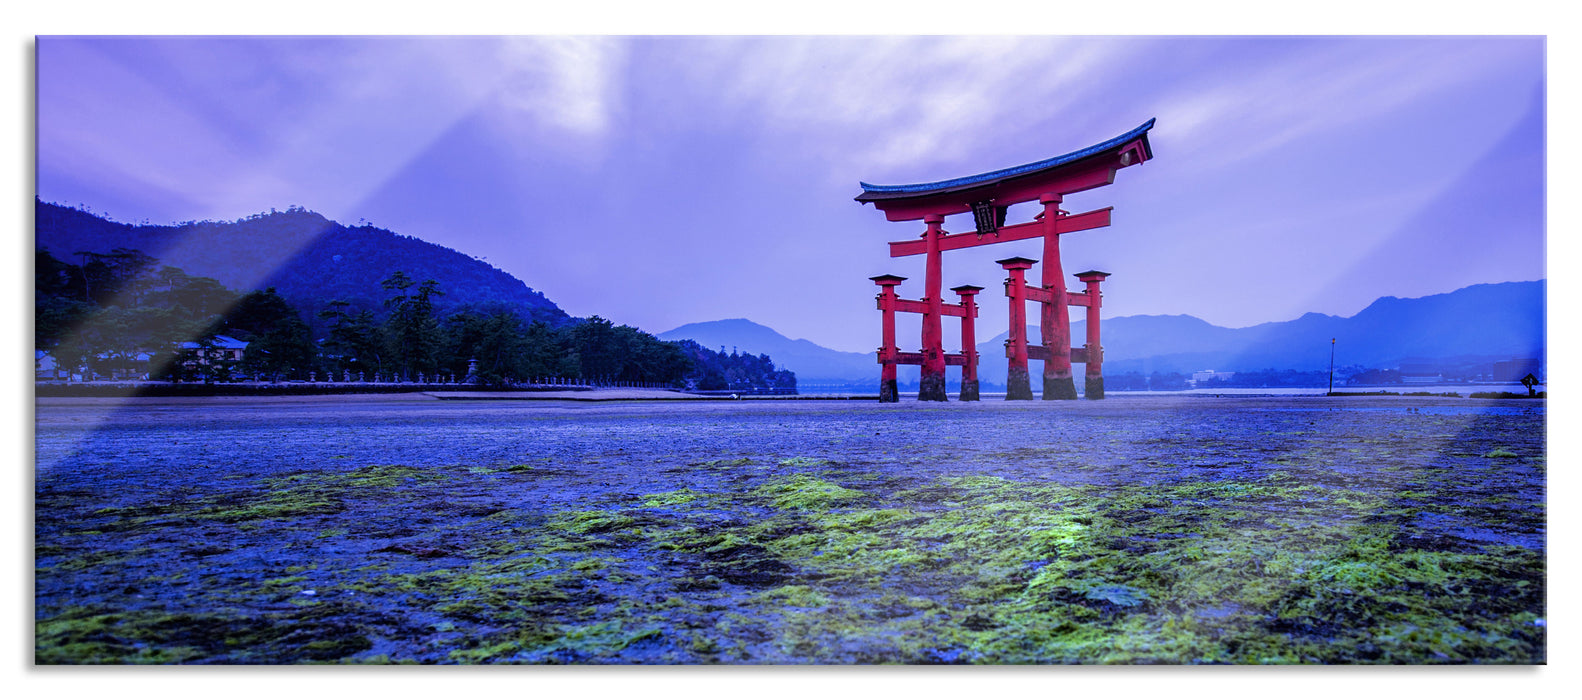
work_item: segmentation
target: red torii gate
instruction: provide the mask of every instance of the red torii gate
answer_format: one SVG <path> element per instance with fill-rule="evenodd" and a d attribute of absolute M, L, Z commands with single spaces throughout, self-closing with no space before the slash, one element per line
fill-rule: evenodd
<path fill-rule="evenodd" d="M 970 293 L 958 304 L 946 305 L 942 298 L 942 251 L 1041 237 L 1045 243 L 1041 286 L 1027 286 L 1021 275 L 1037 261 L 1017 257 L 999 262 L 1013 273 L 1006 286 L 1013 307 L 1007 355 L 1010 360 L 1007 399 L 1031 399 L 1026 363 L 1029 358 L 1043 360 L 1043 399 L 1077 399 L 1071 368 L 1072 361 L 1086 364 L 1086 395 L 1102 399 L 1101 349 L 1098 342 L 1099 283 L 1109 274 L 1091 270 L 1077 275 L 1088 287 L 1081 293 L 1067 292 L 1059 252 L 1059 235 L 1110 225 L 1112 207 L 1073 215 L 1059 209 L 1064 195 L 1112 184 L 1117 170 L 1152 158 L 1147 132 L 1155 125 L 1152 119 L 1137 128 L 1100 144 L 1034 163 L 945 181 L 907 185 L 862 185 L 856 202 L 871 203 L 891 221 L 921 220 L 928 226 L 921 241 L 891 242 L 891 258 L 925 254 L 925 290 L 921 301 L 900 300 L 893 289 L 904 278 L 888 275 L 872 278 L 882 289 L 878 304 L 884 313 L 885 337 L 878 358 L 881 365 L 881 401 L 896 401 L 895 372 L 896 364 L 921 364 L 920 400 L 946 401 L 945 368 L 953 363 L 964 366 L 962 400 L 977 400 L 975 349 L 967 344 L 959 355 L 948 355 L 943 349 L 942 316 L 962 316 L 964 336 L 971 334 Z M 921 353 L 901 353 L 894 343 L 893 314 L 898 310 L 923 314 Z M 1088 307 L 1087 347 L 1071 348 L 1069 305 Z M 1023 302 L 1040 301 L 1041 346 L 1027 346 Z M 1007 207 L 1037 199 L 1045 208 L 1033 221 L 1005 226 Z M 976 231 L 950 235 L 942 229 L 945 216 L 971 211 Z M 972 381 L 971 399 L 966 386 L 970 373 Z"/>
<path fill-rule="evenodd" d="M 927 353 L 901 352 L 895 342 L 895 312 L 929 313 L 930 306 L 926 302 L 899 298 L 894 288 L 907 278 L 893 275 L 883 275 L 869 278 L 882 288 L 878 298 L 878 306 L 882 313 L 882 327 L 883 345 L 880 349 L 881 377 L 881 402 L 895 402 L 899 400 L 897 385 L 897 366 L 901 364 L 925 364 Z M 979 385 L 976 371 L 978 356 L 975 339 L 976 304 L 973 297 L 984 288 L 971 285 L 963 285 L 953 288 L 961 302 L 954 304 L 940 304 L 940 314 L 962 317 L 962 353 L 953 354 L 938 352 L 943 356 L 944 366 L 957 365 L 963 367 L 961 401 L 979 401 Z"/>

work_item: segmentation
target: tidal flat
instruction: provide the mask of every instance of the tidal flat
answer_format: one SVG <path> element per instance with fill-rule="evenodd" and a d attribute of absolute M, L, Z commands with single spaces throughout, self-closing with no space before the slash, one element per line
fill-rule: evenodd
<path fill-rule="evenodd" d="M 37 400 L 35 449 L 35 664 L 525 663 L 530 664 L 1546 664 L 1546 402 L 1429 397 L 1112 397 L 1103 401 L 949 403 L 821 401 L 628 402 L 444 401 L 418 396 L 378 398 Z"/>

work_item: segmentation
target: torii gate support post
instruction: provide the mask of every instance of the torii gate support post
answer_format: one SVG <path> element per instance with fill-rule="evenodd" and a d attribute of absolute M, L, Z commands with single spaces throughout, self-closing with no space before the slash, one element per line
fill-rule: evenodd
<path fill-rule="evenodd" d="M 942 287 L 942 252 L 940 246 L 944 216 L 939 214 L 928 214 L 923 219 L 927 225 L 926 238 L 927 245 L 925 268 L 925 294 L 924 301 L 927 307 L 923 315 L 921 332 L 924 360 L 921 370 L 918 401 L 947 401 L 945 376 L 946 366 L 943 344 L 942 322 L 943 310 Z"/>
<path fill-rule="evenodd" d="M 897 386 L 897 364 L 899 349 L 896 343 L 895 321 L 898 297 L 895 287 L 907 278 L 892 275 L 883 275 L 871 278 L 882 289 L 877 296 L 878 307 L 882 314 L 882 343 L 878 353 L 881 371 L 880 402 L 899 402 Z"/>
<path fill-rule="evenodd" d="M 1077 398 L 1071 366 L 1070 351 L 1071 347 L 1069 309 L 1061 260 L 1057 222 L 1063 215 L 1060 208 L 1063 198 L 1059 193 L 1044 193 L 1039 200 L 1044 206 L 1044 253 L 1041 286 L 1049 292 L 1049 298 L 1041 306 L 1040 323 L 1042 345 L 1047 349 L 1049 356 L 1043 363 L 1043 378 L 1042 399 L 1047 400 L 1073 400 Z"/>
<path fill-rule="evenodd" d="M 1008 363 L 1007 388 L 1006 400 L 1029 400 L 1033 398 L 1030 387 L 1028 368 L 1028 349 L 1026 325 L 1026 312 L 1025 271 L 1037 262 L 1028 258 L 1015 257 L 998 261 L 1011 275 L 1005 282 L 1006 294 L 1010 302 L 1008 337 L 1006 343 Z"/>
<path fill-rule="evenodd" d="M 1110 274 L 1095 270 L 1091 270 L 1076 274 L 1077 278 L 1086 284 L 1087 308 L 1086 317 L 1085 374 L 1084 396 L 1087 400 L 1104 399 L 1104 386 L 1102 372 L 1102 347 L 1100 343 L 1100 312 L 1101 300 L 1100 283 Z"/>
<path fill-rule="evenodd" d="M 975 319 L 977 315 L 977 308 L 973 297 L 984 288 L 971 285 L 962 285 L 951 289 L 958 294 L 959 304 L 963 312 L 961 325 L 962 337 L 962 353 L 964 357 L 959 401 L 980 401 L 980 389 L 977 371 L 978 359 L 975 338 Z"/>

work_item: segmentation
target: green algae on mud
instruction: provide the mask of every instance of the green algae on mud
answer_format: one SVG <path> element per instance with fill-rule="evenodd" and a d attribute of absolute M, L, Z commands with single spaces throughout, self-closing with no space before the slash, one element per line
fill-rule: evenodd
<path fill-rule="evenodd" d="M 1058 414 L 1019 407 L 984 409 L 1015 416 L 1038 429 L 1007 434 L 984 422 L 972 443 L 910 430 L 942 412 L 894 416 L 867 409 L 691 409 L 659 415 L 603 409 L 528 436 L 514 426 L 483 456 L 404 461 L 398 451 L 348 463 L 344 443 L 286 469 L 216 470 L 194 484 L 152 483 L 146 471 L 92 467 L 40 472 L 35 498 L 36 662 L 41 663 L 1545 663 L 1546 659 L 1542 412 L 1462 419 L 1430 413 L 1294 412 L 1333 403 L 1241 401 L 1137 411 L 1119 401 Z M 906 435 L 907 448 L 865 436 L 887 429 Z M 717 439 L 676 447 L 709 430 Z"/>

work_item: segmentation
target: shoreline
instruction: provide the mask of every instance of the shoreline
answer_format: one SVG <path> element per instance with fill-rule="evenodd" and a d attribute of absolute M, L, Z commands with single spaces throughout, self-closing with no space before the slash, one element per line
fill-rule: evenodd
<path fill-rule="evenodd" d="M 547 391 L 461 392 L 427 391 L 369 393 L 206 395 L 183 396 L 134 395 L 33 396 L 33 406 L 155 405 L 252 404 L 298 404 L 459 403 L 562 402 L 585 403 L 646 402 L 682 403 L 755 402 L 810 402 L 878 403 L 877 395 L 745 395 L 739 397 L 689 394 L 674 391 L 631 389 L 596 389 L 564 392 Z M 1524 401 L 1546 405 L 1547 395 L 1532 397 L 1512 395 L 1491 397 L 1450 396 L 1442 394 L 1380 393 L 1341 393 L 1331 396 L 1320 394 L 1216 394 L 1162 393 L 1112 394 L 1104 400 L 1043 401 L 1039 400 L 1013 401 L 990 397 L 978 402 L 962 402 L 954 398 L 946 402 L 919 402 L 912 396 L 903 396 L 901 402 L 887 406 L 914 406 L 945 407 L 953 404 L 1083 406 L 1096 408 L 1108 404 L 1177 399 L 1234 401 L 1279 399 L 1344 401 L 1381 400 Z"/>
<path fill-rule="evenodd" d="M 738 397 L 694 394 L 665 390 L 619 388 L 566 391 L 442 391 L 416 390 L 408 392 L 253 394 L 179 395 L 100 394 L 68 396 L 34 394 L 34 405 L 92 405 L 110 403 L 156 404 L 251 403 L 384 403 L 445 401 L 450 402 L 492 402 L 545 401 L 578 402 L 654 401 L 663 402 L 799 401 L 877 401 L 878 395 L 742 395 Z"/>

